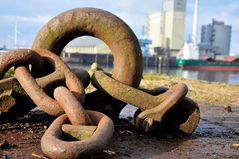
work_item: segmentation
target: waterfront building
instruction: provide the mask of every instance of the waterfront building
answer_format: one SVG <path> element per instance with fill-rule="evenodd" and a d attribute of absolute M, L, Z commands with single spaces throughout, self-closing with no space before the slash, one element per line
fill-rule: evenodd
<path fill-rule="evenodd" d="M 231 33 L 231 26 L 229 25 L 225 25 L 223 21 L 218 21 L 214 19 L 212 19 L 212 24 L 203 25 L 201 29 L 201 46 L 202 54 L 207 54 L 220 55 L 228 56 L 230 52 Z"/>
<path fill-rule="evenodd" d="M 175 53 L 179 51 L 183 46 L 184 42 L 185 19 L 186 5 L 187 0 L 162 0 L 162 5 L 161 12 L 154 12 L 149 14 L 148 17 L 148 39 L 152 39 L 152 45 L 149 46 L 152 53 L 154 47 L 167 48 L 171 51 L 171 56 L 175 56 Z"/>
<path fill-rule="evenodd" d="M 92 37 L 87 36 L 83 37 L 76 39 L 68 44 L 64 49 L 63 51 L 69 54 L 74 53 L 94 54 L 110 54 L 111 52 L 110 48 L 101 40 L 93 37 Z"/>

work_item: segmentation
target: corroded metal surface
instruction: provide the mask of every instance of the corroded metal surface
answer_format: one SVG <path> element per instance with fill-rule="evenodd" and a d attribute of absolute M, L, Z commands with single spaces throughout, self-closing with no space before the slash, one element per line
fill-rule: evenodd
<path fill-rule="evenodd" d="M 87 89 L 87 87 L 90 83 L 91 78 L 90 77 L 89 73 L 85 70 L 80 68 L 76 69 L 71 69 L 72 71 L 78 78 L 82 83 L 85 89 L 86 87 Z"/>
<path fill-rule="evenodd" d="M 169 111 L 165 117 L 162 122 L 161 129 L 162 130 L 175 131 L 173 132 L 177 131 L 181 132 L 185 134 L 191 134 L 195 131 L 198 126 L 200 119 L 200 110 L 198 104 L 191 99 L 187 97 L 184 97 L 181 101 L 177 103 L 175 107 L 171 110 Z M 156 87 L 158 88 L 150 89 L 152 90 L 140 88 L 140 90 L 141 90 L 148 93 L 152 95 L 158 95 L 163 93 L 167 91 L 168 89 L 169 88 L 161 87 Z M 135 116 L 136 117 L 141 113 L 140 109 L 136 111 Z"/>
<path fill-rule="evenodd" d="M 64 112 L 57 102 L 46 94 L 43 89 L 39 86 L 35 80 L 24 66 L 19 66 L 21 67 L 17 67 L 15 71 L 15 75 L 21 85 L 30 97 L 36 104 L 38 106 L 44 110 L 46 112 L 51 115 L 55 115 L 55 116 L 63 114 Z M 61 60 L 55 55 L 49 51 L 45 51 L 41 49 L 36 49 L 36 50 L 41 56 L 45 56 L 48 58 L 48 62 L 50 62 L 52 66 L 56 66 L 55 69 L 58 70 L 62 71 L 65 75 L 66 79 L 66 84 L 78 99 L 81 103 L 84 103 L 85 94 L 84 92 L 84 88 L 79 80 Z M 70 78 L 68 77 L 66 76 L 70 76 Z"/>
<path fill-rule="evenodd" d="M 24 65 L 24 64 L 27 65 L 31 64 L 32 66 L 32 72 L 33 72 L 39 76 L 40 74 L 44 73 L 45 69 L 44 67 L 45 67 L 43 59 L 34 51 L 29 49 L 16 49 L 18 50 L 14 50 L 6 52 L 1 55 L 0 62 L 0 79 L 2 79 L 5 74 L 11 67 L 19 65 L 19 64 Z"/>
<path fill-rule="evenodd" d="M 58 116 L 42 137 L 41 144 L 42 150 L 48 157 L 61 159 L 70 158 L 88 157 L 93 153 L 101 151 L 109 141 L 113 134 L 114 128 L 113 121 L 108 117 L 102 113 L 94 111 L 85 111 L 83 107 L 103 112 L 107 114 L 114 119 L 118 118 L 121 110 L 128 103 L 139 108 L 135 115 L 135 125 L 138 130 L 142 130 L 146 132 L 163 129 L 171 129 L 182 132 L 186 134 L 191 134 L 196 128 L 199 122 L 200 116 L 198 105 L 194 101 L 186 97 L 188 89 L 184 83 L 176 84 L 168 89 L 160 87 L 153 90 L 137 89 L 141 79 L 142 73 L 142 56 L 138 40 L 130 28 L 120 19 L 116 16 L 106 11 L 93 8 L 79 8 L 62 13 L 50 20 L 40 31 L 36 37 L 31 50 L 29 49 L 19 49 L 2 54 L 0 58 L 0 79 L 4 76 L 9 69 L 14 66 L 16 79 L 12 78 L 0 80 L 0 103 L 8 102 L 11 105 L 26 102 L 22 95 L 28 99 L 31 98 L 33 102 L 48 114 Z M 59 56 L 62 50 L 71 40 L 84 35 L 92 36 L 103 40 L 110 48 L 112 52 L 114 60 L 113 74 L 111 75 L 102 71 L 97 71 L 97 66 L 91 70 L 91 77 L 86 71 L 82 70 L 78 73 L 80 80 L 61 59 Z M 88 85 L 90 80 L 97 90 L 86 95 L 84 90 Z M 18 95 L 14 95 L 16 92 L 22 96 L 17 100 Z"/>
<path fill-rule="evenodd" d="M 157 96 L 153 96 L 149 94 L 119 82 L 112 78 L 106 75 L 104 72 L 100 71 L 96 71 L 92 77 L 92 84 L 97 88 L 109 94 L 113 97 L 121 101 L 134 105 L 138 107 L 142 110 L 151 109 L 155 108 L 159 103 L 163 103 L 169 97 L 172 95 L 172 99 L 169 100 L 169 102 L 174 102 L 178 101 L 187 94 L 187 86 L 184 84 L 180 84 L 176 85 L 166 92 Z M 171 100 L 174 99 L 174 101 Z"/>
<path fill-rule="evenodd" d="M 0 91 L 3 90 L 3 91 L 0 95 L 2 102 L 0 102 L 0 121 L 10 120 L 15 119 L 21 117 L 25 115 L 32 109 L 36 106 L 32 101 L 24 90 L 19 83 L 16 78 L 12 77 L 9 78 L 0 80 Z M 50 74 L 51 75 L 46 76 L 36 79 L 37 82 L 40 87 L 47 91 L 52 89 L 52 87 L 61 83 L 63 83 L 64 79 L 65 78 L 63 73 L 59 71 L 58 71 Z"/>
<path fill-rule="evenodd" d="M 62 140 L 62 133 L 61 126 L 69 122 L 66 115 L 62 115 L 55 120 L 47 130 L 43 136 L 41 140 L 41 147 L 43 152 L 48 156 L 52 158 L 61 159 L 66 159 L 75 158 L 86 157 L 92 155 L 97 152 L 101 151 L 107 144 L 111 138 L 113 134 L 114 128 L 112 120 L 110 118 L 99 112 L 91 111 L 86 111 L 90 118 L 92 119 L 93 125 L 97 125 L 97 128 L 93 134 L 90 138 L 82 141 L 70 141 L 72 142 Z"/>
<path fill-rule="evenodd" d="M 128 103 L 125 103 L 112 97 L 104 92 L 100 91 L 101 90 L 96 90 L 96 91 L 89 93 L 86 94 L 86 100 L 84 106 L 85 109 L 90 110 L 98 111 L 103 113 L 110 117 L 113 121 L 118 121 L 119 119 L 119 115 L 121 111 L 127 104 Z"/>
<path fill-rule="evenodd" d="M 76 98 L 67 88 L 63 87 L 57 87 L 54 91 L 54 97 L 59 104 L 63 109 L 65 113 L 69 119 L 73 126 L 74 125 L 89 125 L 92 123 L 90 118 L 88 116 L 81 104 Z"/>
<path fill-rule="evenodd" d="M 49 65 L 53 67 L 52 69 L 57 71 L 61 71 L 64 73 L 65 77 L 65 82 L 67 87 L 75 96 L 82 104 L 84 103 L 85 95 L 85 91 L 83 86 L 81 82 L 77 77 L 70 69 L 62 60 L 60 57 L 51 52 L 50 51 L 38 48 L 37 48 L 33 50 L 35 50 L 35 51 L 49 63 L 51 64 Z"/>
<path fill-rule="evenodd" d="M 117 99 L 138 107 L 142 112 L 136 116 L 135 124 L 136 128 L 141 129 L 147 132 L 154 130 L 157 123 L 161 123 L 168 113 L 178 105 L 180 105 L 179 102 L 181 102 L 185 96 L 187 92 L 187 86 L 184 84 L 177 84 L 172 87 L 165 92 L 155 96 L 152 95 L 121 83 L 108 76 L 101 71 L 96 71 L 92 77 L 92 84 L 97 88 L 107 93 L 113 97 Z M 187 122 L 193 125 L 191 129 L 185 127 L 185 133 L 192 133 L 195 129 L 198 123 L 199 119 L 199 114 L 197 105 L 191 103 L 191 105 L 189 104 L 186 106 L 191 106 L 193 111 L 194 108 L 194 113 L 187 116 L 189 121 L 185 121 L 185 126 Z M 188 103 L 188 100 L 184 101 L 184 103 L 180 103 L 184 106 L 185 102 Z M 190 107 L 187 109 L 191 110 Z M 183 124 L 181 123 L 182 128 Z"/>
<path fill-rule="evenodd" d="M 137 39 L 135 35 L 128 25 L 116 16 L 106 11 L 100 9 L 92 8 L 79 8 L 70 10 L 60 14 L 49 21 L 39 32 L 36 37 L 32 46 L 32 48 L 41 48 L 49 50 L 59 55 L 60 55 L 63 48 L 72 40 L 78 37 L 86 35 L 93 36 L 102 40 L 108 45 L 112 52 L 114 60 L 113 77 L 123 83 L 136 87 L 139 85 L 141 79 L 142 73 L 142 56 L 140 47 Z"/>

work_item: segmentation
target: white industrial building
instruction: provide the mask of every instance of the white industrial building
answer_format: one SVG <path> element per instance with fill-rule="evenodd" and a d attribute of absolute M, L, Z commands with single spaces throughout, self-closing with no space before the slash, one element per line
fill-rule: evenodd
<path fill-rule="evenodd" d="M 154 47 L 170 48 L 171 53 L 175 53 L 183 47 L 184 41 L 185 19 L 186 5 L 187 1 L 185 0 L 162 0 L 162 5 L 161 12 L 153 12 L 149 14 L 148 19 L 148 39 L 152 39 L 152 45 L 149 46 L 152 53 Z"/>

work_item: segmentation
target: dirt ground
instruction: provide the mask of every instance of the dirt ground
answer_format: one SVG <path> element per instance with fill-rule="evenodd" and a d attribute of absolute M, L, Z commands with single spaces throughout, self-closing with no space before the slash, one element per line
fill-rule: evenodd
<path fill-rule="evenodd" d="M 92 159 L 105 158 L 109 159 L 132 158 L 136 159 L 153 158 L 239 158 L 239 85 L 231 85 L 201 81 L 186 80 L 167 76 L 152 77 L 146 76 L 144 80 L 142 80 L 141 87 L 152 88 L 160 86 L 170 86 L 176 83 L 183 82 L 187 84 L 189 88 L 189 96 L 199 103 L 201 114 L 201 119 L 198 127 L 194 133 L 189 137 L 175 136 L 168 134 L 161 134 L 160 132 L 155 136 L 138 134 L 133 127 L 130 120 L 121 119 L 119 123 L 115 124 L 115 130 L 114 135 L 111 141 L 104 151 L 91 157 Z M 33 111 L 26 116 L 13 123 L 0 123 L 0 158 L 4 159 L 15 158 L 46 158 L 40 148 L 40 140 L 42 135 L 52 121 L 54 120 L 45 113 L 37 111 Z M 122 114 L 128 119 L 131 119 L 133 111 L 132 107 L 127 107 Z"/>

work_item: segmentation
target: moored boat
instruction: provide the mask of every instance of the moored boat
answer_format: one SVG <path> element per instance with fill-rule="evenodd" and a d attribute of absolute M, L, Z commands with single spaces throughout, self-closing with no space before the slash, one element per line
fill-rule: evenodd
<path fill-rule="evenodd" d="M 182 68 L 196 70 L 216 71 L 239 71 L 239 58 L 234 58 L 234 60 L 216 60 L 210 59 L 206 60 L 188 59 L 189 60 L 183 59 L 177 59 L 177 65 Z"/>

